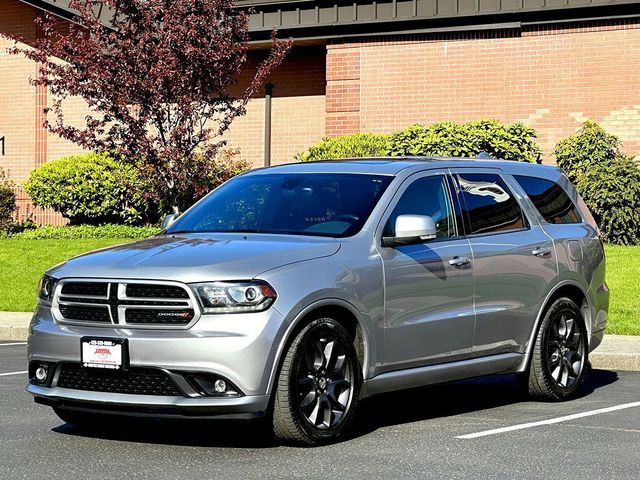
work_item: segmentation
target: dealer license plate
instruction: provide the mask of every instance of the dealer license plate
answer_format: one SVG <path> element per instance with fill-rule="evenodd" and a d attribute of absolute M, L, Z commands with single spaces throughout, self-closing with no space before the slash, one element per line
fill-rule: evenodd
<path fill-rule="evenodd" d="M 125 351 L 126 345 L 124 341 L 105 339 L 93 339 L 83 338 L 81 341 L 81 362 L 83 367 L 108 369 L 119 370 L 124 367 Z"/>

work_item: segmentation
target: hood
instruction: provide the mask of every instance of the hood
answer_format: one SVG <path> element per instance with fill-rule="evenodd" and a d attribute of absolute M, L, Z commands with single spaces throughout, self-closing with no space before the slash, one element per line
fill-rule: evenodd
<path fill-rule="evenodd" d="M 79 277 L 84 278 L 143 279 L 154 280 L 173 280 L 187 283 L 217 280 L 228 280 L 251 279 L 263 272 L 292 263 L 333 255 L 339 250 L 340 244 L 335 239 L 327 238 L 257 234 L 181 234 L 159 236 L 136 242 L 112 247 L 81 255 L 51 269 L 47 273 L 57 278 Z"/>

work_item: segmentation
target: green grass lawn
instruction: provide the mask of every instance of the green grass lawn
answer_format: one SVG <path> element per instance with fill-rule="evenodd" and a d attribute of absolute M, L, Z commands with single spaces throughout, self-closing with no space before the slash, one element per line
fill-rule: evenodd
<path fill-rule="evenodd" d="M 38 280 L 46 269 L 75 255 L 91 250 L 115 244 L 131 241 L 127 239 L 87 239 L 65 240 L 42 240 L 0 239 L 0 311 L 32 311 L 35 306 L 35 298 Z M 611 292 L 610 317 L 608 333 L 635 335 L 640 335 L 640 247 L 607 246 L 607 279 Z"/>
<path fill-rule="evenodd" d="M 617 246 L 610 245 L 606 246 L 607 264 L 606 279 L 611 292 L 610 301 L 608 333 L 626 335 L 640 335 L 640 246 Z"/>
<path fill-rule="evenodd" d="M 69 240 L 63 239 L 47 240 L 0 239 L 0 311 L 31 311 L 35 308 L 37 284 L 45 270 L 74 256 L 88 251 L 107 246 L 132 241 L 128 239 L 79 239 Z"/>

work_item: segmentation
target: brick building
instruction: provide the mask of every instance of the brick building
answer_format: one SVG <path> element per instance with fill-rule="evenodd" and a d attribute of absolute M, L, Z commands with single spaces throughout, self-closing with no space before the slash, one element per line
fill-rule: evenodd
<path fill-rule="evenodd" d="M 429 123 L 443 120 L 464 121 L 492 117 L 506 122 L 521 121 L 536 128 L 547 160 L 557 140 L 575 131 L 586 118 L 594 119 L 623 140 L 627 153 L 640 154 L 640 1 L 618 0 L 276 0 L 237 0 L 239 5 L 253 8 L 250 25 L 253 43 L 258 50 L 276 26 L 281 37 L 293 37 L 296 47 L 271 80 L 275 87 L 271 104 L 271 164 L 292 161 L 293 155 L 324 137 L 357 132 L 390 132 L 416 122 Z M 35 64 L 5 52 L 10 43 L 0 38 L 0 165 L 19 183 L 40 163 L 79 151 L 76 147 L 42 130 L 41 107 L 47 103 L 47 91 L 37 91 L 27 83 L 35 73 Z M 35 38 L 34 18 L 42 8 L 70 19 L 66 0 L 0 0 L 0 31 Z M 240 148 L 242 156 L 257 166 L 264 163 L 265 97 L 260 96 L 251 101 L 247 115 L 234 122 L 229 133 L 230 144 Z M 67 116 L 83 117 L 82 101 L 67 105 Z M 35 217 L 41 222 L 60 223 L 57 215 L 35 211 Z M 29 200 L 21 193 L 21 211 L 23 215 Z"/>

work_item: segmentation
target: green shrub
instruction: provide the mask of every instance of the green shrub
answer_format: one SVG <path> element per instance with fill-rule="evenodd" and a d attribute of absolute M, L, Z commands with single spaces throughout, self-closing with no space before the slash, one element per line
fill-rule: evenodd
<path fill-rule="evenodd" d="M 251 168 L 251 164 L 248 162 L 239 158 L 240 153 L 239 149 L 233 148 L 221 148 L 215 156 L 208 156 L 201 152 L 196 155 L 193 160 L 198 166 L 194 171 L 207 171 L 209 174 L 196 180 L 190 179 L 184 184 L 191 187 L 182 189 L 178 197 L 172 202 L 167 200 L 161 203 L 161 210 L 164 214 L 172 212 L 172 206 L 177 206 L 182 213 L 184 211 L 197 201 L 222 183 L 239 174 Z M 186 179 L 192 174 L 189 172 L 183 172 Z"/>
<path fill-rule="evenodd" d="M 554 149 L 554 153 L 557 163 L 565 172 L 572 182 L 576 182 L 579 177 L 593 166 L 604 162 L 608 162 L 621 155 L 621 142 L 617 137 L 608 133 L 599 125 L 592 121 L 587 121 L 576 133 L 559 142 Z"/>
<path fill-rule="evenodd" d="M 3 170 L 0 168 L 0 230 L 5 229 L 12 221 L 13 214 L 16 209 L 16 197 L 14 189 L 15 185 L 9 180 L 7 178 Z"/>
<path fill-rule="evenodd" d="M 210 183 L 208 188 L 212 189 L 215 188 L 233 177 L 251 169 L 251 164 L 245 160 L 238 158 L 240 155 L 240 150 L 236 148 L 226 148 L 219 151 L 215 161 L 211 164 L 208 179 Z"/>
<path fill-rule="evenodd" d="M 32 172 L 24 185 L 34 204 L 43 208 L 51 208 L 70 220 L 70 224 L 85 224 L 118 223 L 137 224 L 146 221 L 150 210 L 143 198 L 144 187 L 134 167 L 103 154 L 91 153 L 66 157 L 44 164 Z"/>
<path fill-rule="evenodd" d="M 536 135 L 535 130 L 520 123 L 505 125 L 496 120 L 479 120 L 467 123 L 441 122 L 427 126 L 416 124 L 392 134 L 389 139 L 387 153 L 392 156 L 441 156 L 474 157 L 485 151 L 493 158 L 530 162 L 536 162 L 542 152 L 535 141 Z"/>
<path fill-rule="evenodd" d="M 603 239 L 608 242 L 626 245 L 640 243 L 640 169 L 635 161 L 622 153 L 620 140 L 593 121 L 587 121 L 576 133 L 558 142 L 554 151 L 558 165 L 562 168 L 573 183 L 592 213 L 601 231 Z"/>
<path fill-rule="evenodd" d="M 372 157 L 384 155 L 387 149 L 387 144 L 388 136 L 380 134 L 360 133 L 355 134 L 323 139 L 319 143 L 308 148 L 307 150 L 296 155 L 296 159 L 300 161 L 313 161 L 329 159 Z"/>
<path fill-rule="evenodd" d="M 104 225 L 46 226 L 34 228 L 10 235 L 8 235 L 12 238 L 37 240 L 48 239 L 70 239 L 93 238 L 122 238 L 135 239 L 146 238 L 160 232 L 160 228 L 153 226 L 134 226 L 115 224 L 106 224 Z"/>
<path fill-rule="evenodd" d="M 640 244 L 640 169 L 632 158 L 621 155 L 606 162 L 596 163 L 578 177 L 576 187 L 593 215 L 601 231 L 604 241 L 616 244 L 627 245 Z"/>

